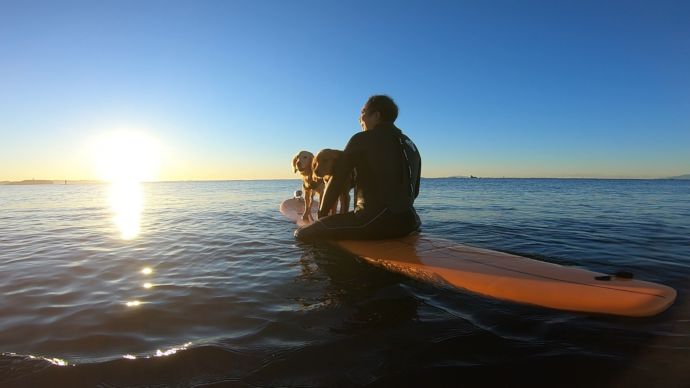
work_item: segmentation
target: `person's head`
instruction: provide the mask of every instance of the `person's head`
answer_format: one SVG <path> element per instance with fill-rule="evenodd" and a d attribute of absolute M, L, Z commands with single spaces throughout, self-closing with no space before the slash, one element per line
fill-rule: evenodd
<path fill-rule="evenodd" d="M 398 108 L 393 99 L 386 95 L 372 95 L 367 101 L 362 108 L 359 121 L 363 130 L 370 130 L 380 123 L 394 123 L 398 115 Z"/>

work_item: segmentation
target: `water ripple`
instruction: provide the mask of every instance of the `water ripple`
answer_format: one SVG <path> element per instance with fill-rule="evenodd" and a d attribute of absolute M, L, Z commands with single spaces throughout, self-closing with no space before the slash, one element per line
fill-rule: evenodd
<path fill-rule="evenodd" d="M 294 181 L 156 183 L 143 185 L 144 205 L 137 237 L 124 241 L 113 219 L 105 185 L 0 186 L 0 312 L 0 386 L 191 386 L 217 383 L 236 386 L 289 385 L 442 385 L 446 378 L 462 375 L 467 384 L 491 382 L 505 386 L 511 375 L 528 384 L 539 385 L 544 370 L 565 375 L 576 364 L 580 373 L 572 382 L 590 385 L 594 382 L 664 382 L 673 387 L 690 352 L 688 295 L 690 272 L 690 184 L 677 181 L 498 180 L 447 180 L 423 180 L 418 206 L 425 233 L 481 247 L 511 252 L 541 260 L 606 272 L 628 269 L 641 278 L 668 284 L 680 291 L 676 305 L 659 316 L 638 320 L 574 314 L 503 302 L 451 289 L 375 267 L 328 246 L 296 243 L 292 235 L 294 226 L 279 215 L 276 206 L 300 184 Z"/>

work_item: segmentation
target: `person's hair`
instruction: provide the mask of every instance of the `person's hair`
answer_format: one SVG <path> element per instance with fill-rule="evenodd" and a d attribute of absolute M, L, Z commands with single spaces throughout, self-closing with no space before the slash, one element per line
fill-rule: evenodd
<path fill-rule="evenodd" d="M 372 95 L 367 101 L 365 105 L 365 109 L 368 113 L 379 112 L 381 116 L 381 122 L 393 122 L 397 119 L 398 113 L 398 107 L 392 98 L 386 95 Z"/>

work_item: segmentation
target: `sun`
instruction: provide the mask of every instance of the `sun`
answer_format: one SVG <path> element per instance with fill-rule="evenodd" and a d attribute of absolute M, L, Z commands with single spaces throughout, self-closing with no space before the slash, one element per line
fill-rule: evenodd
<path fill-rule="evenodd" d="M 98 179 L 115 183 L 133 183 L 156 180 L 160 164 L 160 147 L 158 142 L 152 137 L 142 132 L 130 131 L 116 131 L 101 135 L 94 141 L 92 149 L 95 173 Z"/>

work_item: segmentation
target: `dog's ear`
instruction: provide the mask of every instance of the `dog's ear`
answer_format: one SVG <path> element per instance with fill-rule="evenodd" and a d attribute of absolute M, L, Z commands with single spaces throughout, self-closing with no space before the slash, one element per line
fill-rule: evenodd
<path fill-rule="evenodd" d="M 293 158 L 292 163 L 293 169 L 293 173 L 296 173 L 298 169 L 297 168 L 297 163 L 299 159 L 299 153 Z"/>

